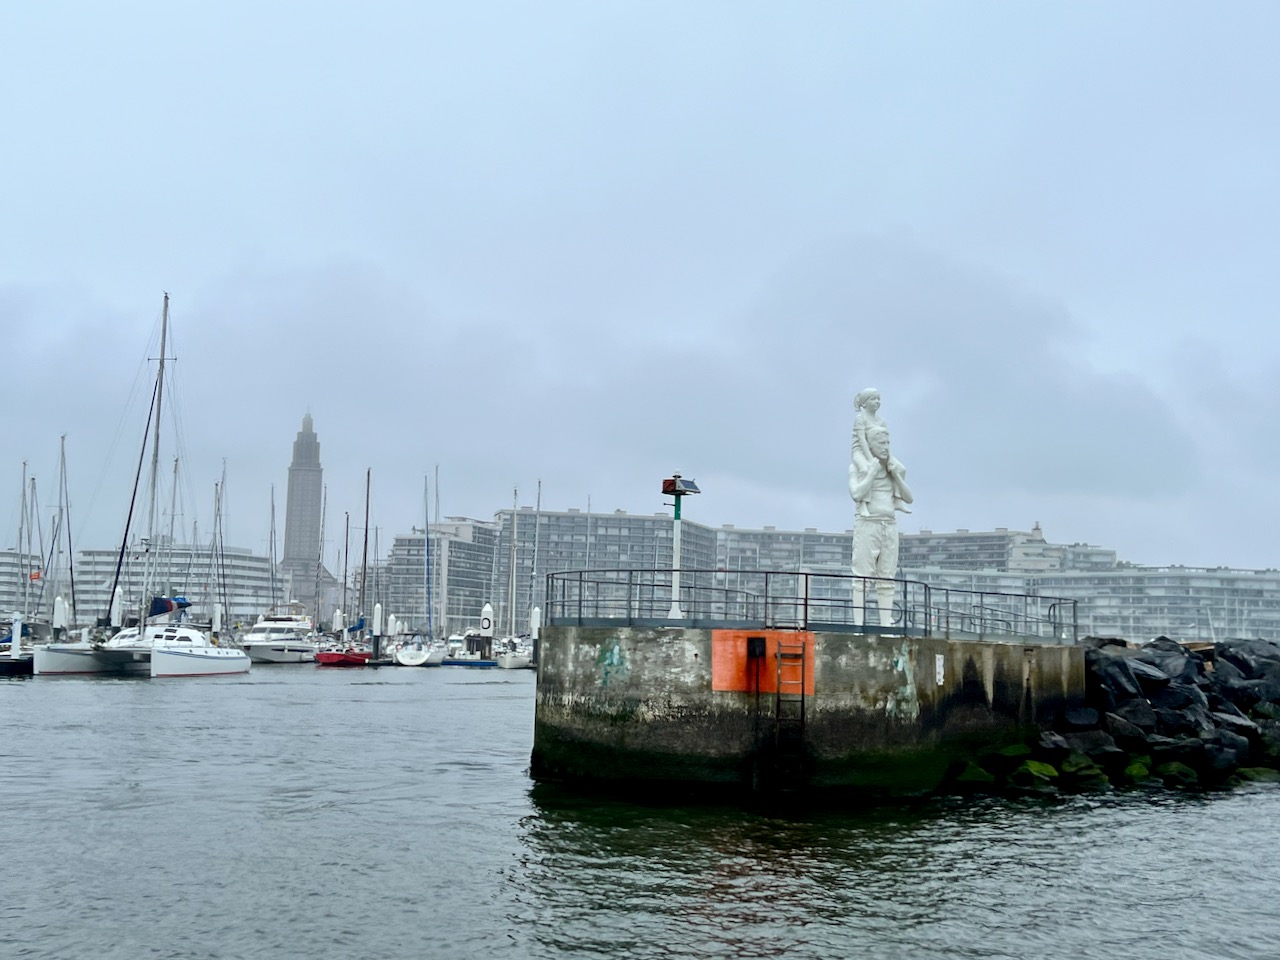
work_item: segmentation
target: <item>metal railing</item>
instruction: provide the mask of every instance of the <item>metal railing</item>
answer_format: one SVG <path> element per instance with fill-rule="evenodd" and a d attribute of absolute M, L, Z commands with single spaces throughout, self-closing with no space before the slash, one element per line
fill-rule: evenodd
<path fill-rule="evenodd" d="M 1078 636 L 1076 601 L 1063 598 L 932 587 L 919 581 L 821 573 L 692 569 L 680 569 L 679 619 L 670 618 L 672 570 L 612 569 L 557 572 L 548 575 L 544 623 L 551 625 L 661 625 L 750 629 L 778 628 L 896 634 L 963 639 L 1014 639 L 1073 644 Z M 875 597 L 892 585 L 892 607 L 881 612 Z"/>

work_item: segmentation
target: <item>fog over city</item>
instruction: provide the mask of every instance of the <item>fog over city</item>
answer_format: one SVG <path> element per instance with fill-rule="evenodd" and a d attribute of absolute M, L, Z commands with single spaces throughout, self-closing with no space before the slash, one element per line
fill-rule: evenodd
<path fill-rule="evenodd" d="M 6 357 L 0 547 L 14 544 L 25 460 L 46 519 L 57 504 L 59 438 L 64 435 L 76 547 L 110 547 L 120 540 L 145 429 L 164 291 L 171 296 L 170 386 L 161 456 L 163 473 L 180 457 L 176 528 L 207 537 L 225 470 L 225 542 L 267 552 L 273 492 L 280 541 L 292 441 L 309 412 L 322 447 L 330 549 L 364 521 L 366 470 L 372 474 L 370 520 L 383 542 L 424 522 L 424 480 L 439 472 L 439 513 L 485 519 L 513 502 L 553 510 L 662 512 L 661 478 L 679 470 L 703 488 L 683 516 L 713 526 L 851 529 L 854 509 L 845 485 L 854 394 L 873 385 L 916 500 L 900 531 L 1043 527 L 1050 541 L 1101 543 L 1136 563 L 1278 567 L 1280 443 L 1272 419 L 1280 403 L 1280 177 L 1274 94 L 1280 87 L 1280 7 L 1264 3 L 602 3 L 230 2 L 203 6 L 50 1 L 0 12 L 0 84 L 8 91 L 0 165 L 0 322 Z"/>

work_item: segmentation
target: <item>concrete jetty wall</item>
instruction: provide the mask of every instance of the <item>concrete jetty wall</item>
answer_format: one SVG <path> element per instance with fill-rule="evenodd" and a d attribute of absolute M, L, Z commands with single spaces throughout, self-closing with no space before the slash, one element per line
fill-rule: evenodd
<path fill-rule="evenodd" d="M 1085 700 L 1085 659 L 1082 647 L 790 630 L 732 630 L 626 626 L 549 626 L 541 631 L 531 774 L 536 778 L 656 786 L 663 784 L 741 789 L 769 788 L 844 789 L 879 795 L 919 794 L 937 787 L 956 766 L 1003 744 L 1016 742 Z M 778 644 L 793 652 L 803 646 L 804 677 L 785 684 L 789 704 L 779 705 Z M 803 689 L 803 723 L 794 722 L 801 685 Z"/>

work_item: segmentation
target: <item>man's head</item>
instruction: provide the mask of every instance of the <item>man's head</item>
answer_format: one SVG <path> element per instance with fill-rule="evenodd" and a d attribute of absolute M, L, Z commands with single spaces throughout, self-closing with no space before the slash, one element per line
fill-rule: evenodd
<path fill-rule="evenodd" d="M 867 442 L 872 454 L 879 459 L 886 459 L 889 453 L 889 434 L 886 428 L 876 426 L 867 431 Z"/>

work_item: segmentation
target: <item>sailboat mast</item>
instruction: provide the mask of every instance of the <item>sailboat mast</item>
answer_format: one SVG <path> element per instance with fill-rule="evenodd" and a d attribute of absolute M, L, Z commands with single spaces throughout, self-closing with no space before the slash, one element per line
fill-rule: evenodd
<path fill-rule="evenodd" d="M 27 514 L 27 470 L 28 462 L 24 460 L 22 464 L 22 478 L 19 517 L 16 546 L 19 559 L 18 567 L 21 579 L 21 590 L 24 616 L 29 614 L 29 584 L 30 580 L 26 556 L 25 529 Z"/>
<path fill-rule="evenodd" d="M 168 538 L 163 554 L 165 561 L 164 570 L 167 579 L 163 593 L 167 596 L 173 593 L 175 528 L 179 469 L 179 458 L 175 457 L 173 464 L 173 471 L 171 495 L 170 516 L 168 528 Z"/>
<path fill-rule="evenodd" d="M 515 637 L 515 619 L 517 571 L 516 572 L 517 546 L 516 536 L 517 530 L 518 500 L 518 487 L 513 490 L 513 506 L 509 563 L 510 569 L 508 605 L 508 637 Z"/>
<path fill-rule="evenodd" d="M 270 542 L 269 546 L 270 558 L 270 588 L 271 608 L 274 612 L 277 605 L 276 574 L 277 569 L 276 560 L 276 522 L 274 496 L 274 485 L 270 486 Z"/>
<path fill-rule="evenodd" d="M 427 637 L 429 641 L 434 638 L 433 625 L 433 608 L 430 528 L 431 524 L 430 511 L 430 495 L 428 478 L 424 476 L 424 595 L 427 618 Z"/>
<path fill-rule="evenodd" d="M 348 614 L 347 604 L 348 600 L 349 568 L 349 536 L 350 528 L 349 511 L 344 512 L 345 520 L 344 549 L 343 547 L 343 576 L 342 609 L 344 616 Z"/>
<path fill-rule="evenodd" d="M 367 567 L 367 557 L 369 522 L 369 509 L 371 474 L 371 468 L 367 468 L 366 481 L 366 496 L 363 541 L 361 571 L 361 579 L 359 595 L 359 603 L 360 617 L 364 618 L 366 614 L 365 607 Z"/>
<path fill-rule="evenodd" d="M 316 561 L 314 583 L 315 611 L 315 622 L 317 630 L 321 620 L 321 572 L 323 565 L 323 557 L 325 545 L 325 532 L 327 509 L 327 484 L 322 491 L 322 500 L 319 545 Z"/>
<path fill-rule="evenodd" d="M 535 504 L 535 522 L 533 542 L 532 559 L 529 578 L 528 602 L 527 613 L 531 618 L 535 601 L 538 555 L 540 519 L 541 487 L 541 480 L 539 479 L 537 485 L 537 490 Z"/>
<path fill-rule="evenodd" d="M 70 508 L 67 486 L 65 456 L 65 433 L 60 437 L 59 484 L 60 488 L 59 499 L 63 526 L 65 530 L 69 585 L 70 609 L 69 626 L 78 623 L 74 568 L 74 555 L 72 547 Z"/>
<path fill-rule="evenodd" d="M 157 490 L 162 407 L 164 384 L 165 358 L 167 343 L 167 329 L 169 309 L 169 295 L 165 291 L 163 300 L 161 336 L 157 375 L 150 472 L 150 490 L 148 512 L 147 541 L 148 560 L 144 574 L 143 595 L 140 608 L 139 628 L 141 632 L 146 623 L 149 601 L 147 595 L 152 579 L 152 565 L 151 550 L 154 544 L 156 497 Z"/>

